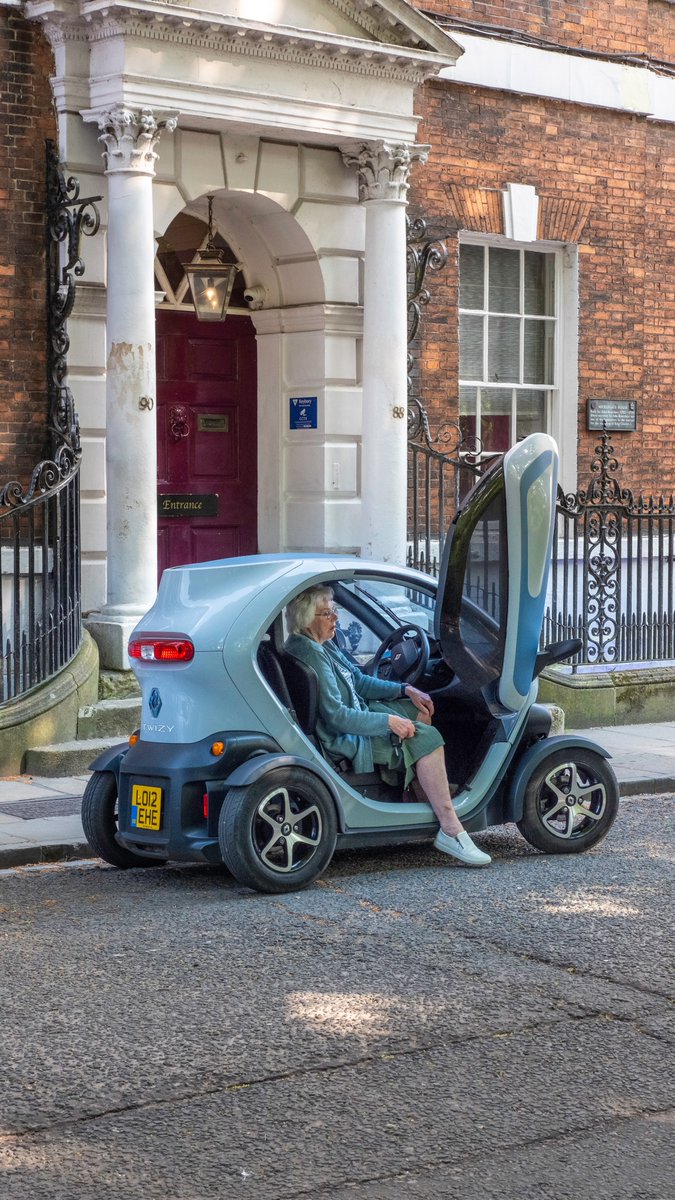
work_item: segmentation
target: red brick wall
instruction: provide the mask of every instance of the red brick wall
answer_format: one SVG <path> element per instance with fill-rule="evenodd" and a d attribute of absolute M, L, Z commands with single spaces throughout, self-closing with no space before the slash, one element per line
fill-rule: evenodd
<path fill-rule="evenodd" d="M 540 197 L 540 238 L 578 244 L 580 284 L 579 339 L 579 483 L 584 486 L 598 434 L 585 431 L 587 398 L 636 398 L 639 405 L 638 432 L 612 435 L 616 453 L 622 464 L 622 482 L 637 491 L 660 493 L 675 489 L 675 127 L 623 113 L 431 81 L 418 92 L 415 110 L 424 116 L 416 140 L 433 144 L 428 164 L 415 170 L 409 197 L 411 211 L 463 229 L 502 232 L 499 190 L 508 182 L 534 184 Z M 456 409 L 458 343 L 456 234 L 447 268 L 432 280 L 432 300 L 423 313 L 421 367 L 423 395 L 436 421 Z M 549 10 L 560 19 L 587 10 L 604 12 L 608 20 L 615 5 L 552 4 L 524 5 L 523 20 L 533 21 L 535 10 Z M 438 11 L 487 11 L 505 17 L 506 5 L 435 4 Z M 666 8 L 666 4 L 629 5 L 638 15 Z M 512 26 L 519 10 L 509 5 Z M 675 7 L 670 6 L 669 21 L 675 20 Z M 616 6 L 617 15 L 625 15 L 623 6 Z"/>
<path fill-rule="evenodd" d="M 512 31 L 543 41 L 591 51 L 595 53 L 634 54 L 650 53 L 655 57 L 672 60 L 675 34 L 675 15 L 668 0 L 411 0 L 416 7 L 434 17 Z"/>
<path fill-rule="evenodd" d="M 54 69 L 51 51 L 38 27 L 5 8 L 0 11 L 0 486 L 14 477 L 27 483 L 44 447 L 47 415 L 45 265 L 45 138 L 57 139 L 49 78 Z"/>

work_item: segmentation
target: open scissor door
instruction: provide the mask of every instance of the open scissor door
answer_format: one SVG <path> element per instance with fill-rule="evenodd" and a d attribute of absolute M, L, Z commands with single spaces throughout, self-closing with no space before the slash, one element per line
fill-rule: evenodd
<path fill-rule="evenodd" d="M 545 605 L 550 565 L 557 485 L 557 449 L 552 437 L 537 432 L 516 445 L 478 481 L 454 522 L 444 548 L 434 629 L 445 659 L 466 686 L 477 690 L 494 683 L 498 702 L 513 712 L 521 708 L 531 689 Z"/>

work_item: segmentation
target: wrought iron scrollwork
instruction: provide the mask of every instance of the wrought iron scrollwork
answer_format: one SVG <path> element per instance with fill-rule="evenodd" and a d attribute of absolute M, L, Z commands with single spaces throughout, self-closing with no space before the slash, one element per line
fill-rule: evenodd
<path fill-rule="evenodd" d="M 75 457 L 80 453 L 79 425 L 70 388 L 66 385 L 67 365 L 66 358 L 70 343 L 66 324 L 75 302 L 76 279 L 81 278 L 85 269 L 80 254 L 81 236 L 94 236 L 100 227 L 100 216 L 96 204 L 102 196 L 81 198 L 79 181 L 73 176 L 65 177 L 61 169 L 53 142 L 47 141 L 47 301 L 48 323 L 48 401 L 49 407 L 48 430 L 48 455 L 55 460 L 65 448 Z"/>
<path fill-rule="evenodd" d="M 430 225 L 425 219 L 408 217 L 406 223 L 407 235 L 408 292 L 408 443 L 436 454 L 456 466 L 465 466 L 478 473 L 482 446 L 478 439 L 468 437 L 458 421 L 444 421 L 432 436 L 427 410 L 419 396 L 414 395 L 412 345 L 419 333 L 422 309 L 430 301 L 430 292 L 426 284 L 427 273 L 441 271 L 449 261 L 446 240 L 451 231 L 447 228 Z"/>
<path fill-rule="evenodd" d="M 595 455 L 590 464 L 590 470 L 593 476 L 588 489 L 566 495 L 559 488 L 558 505 L 561 511 L 574 515 L 593 505 L 616 505 L 625 510 L 627 516 L 635 511 L 635 500 L 631 490 L 621 487 L 615 475 L 619 468 L 618 461 L 614 454 L 614 448 L 607 433 L 603 431 L 600 442 L 595 448 Z"/>
<path fill-rule="evenodd" d="M 407 219 L 407 257 L 410 284 L 407 303 L 408 313 L 408 345 L 413 342 L 419 330 L 422 306 L 429 303 L 430 293 L 425 284 L 427 270 L 440 271 L 448 262 L 448 251 L 445 239 L 448 231 L 432 232 L 423 218 Z"/>
<path fill-rule="evenodd" d="M 84 275 L 84 265 L 80 256 L 81 234 L 94 235 L 101 225 L 96 203 L 101 197 L 80 198 L 80 184 L 72 175 L 66 179 L 61 170 L 53 143 L 49 140 L 46 144 L 47 200 L 47 297 L 48 343 L 47 348 L 48 432 L 45 458 L 37 464 L 26 487 L 14 479 L 0 488 L 0 508 L 15 509 L 29 504 L 36 497 L 45 495 L 67 480 L 79 462 L 81 455 L 79 424 L 70 388 L 66 385 L 67 367 L 66 358 L 70 343 L 67 331 L 67 321 L 72 311 L 75 298 L 75 279 Z"/>
<path fill-rule="evenodd" d="M 604 430 L 590 465 L 592 477 L 588 489 L 566 495 L 559 487 L 558 496 L 558 511 L 576 521 L 583 530 L 584 618 L 584 658 L 589 664 L 614 662 L 619 658 L 619 626 L 621 611 L 622 526 L 625 520 L 635 514 L 636 509 L 633 493 L 620 485 L 616 475 L 619 467 L 609 435 Z"/>

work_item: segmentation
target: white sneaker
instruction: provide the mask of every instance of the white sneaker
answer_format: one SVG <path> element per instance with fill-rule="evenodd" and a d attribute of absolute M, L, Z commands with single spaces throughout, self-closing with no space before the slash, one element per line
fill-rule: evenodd
<path fill-rule="evenodd" d="M 466 865 L 473 866 L 488 866 L 491 862 L 491 857 L 476 846 L 466 831 L 462 831 L 459 835 L 453 837 L 439 830 L 434 842 L 436 849 L 457 859 Z"/>

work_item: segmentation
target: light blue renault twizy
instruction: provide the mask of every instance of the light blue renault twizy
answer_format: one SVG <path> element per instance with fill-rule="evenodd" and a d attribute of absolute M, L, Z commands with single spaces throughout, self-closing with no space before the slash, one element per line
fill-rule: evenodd
<path fill-rule="evenodd" d="M 513 821 L 531 844 L 546 853 L 575 853 L 593 846 L 607 833 L 618 811 L 618 786 L 604 749 L 576 735 L 550 736 L 550 711 L 536 703 L 537 676 L 545 665 L 571 657 L 580 647 L 574 640 L 538 650 L 550 565 L 557 482 L 557 450 L 549 436 L 534 433 L 511 450 L 479 480 L 454 522 L 446 543 L 438 582 L 417 571 L 353 557 L 301 554 L 269 554 L 189 565 L 164 571 L 156 602 L 133 633 L 128 650 L 142 690 L 142 727 L 126 742 L 96 759 L 81 807 L 85 834 L 96 854 L 122 869 L 174 860 L 226 865 L 240 883 L 269 893 L 305 888 L 327 867 L 337 849 L 432 840 L 439 827 L 428 803 L 403 800 L 401 789 L 376 774 L 354 774 L 350 760 L 331 760 L 316 737 L 317 681 L 311 669 L 285 652 L 285 607 L 294 596 L 315 582 L 329 583 L 339 613 L 338 644 L 367 671 L 419 686 L 433 695 L 436 724 L 445 738 L 448 776 L 459 785 L 454 805 L 469 833 Z"/>

